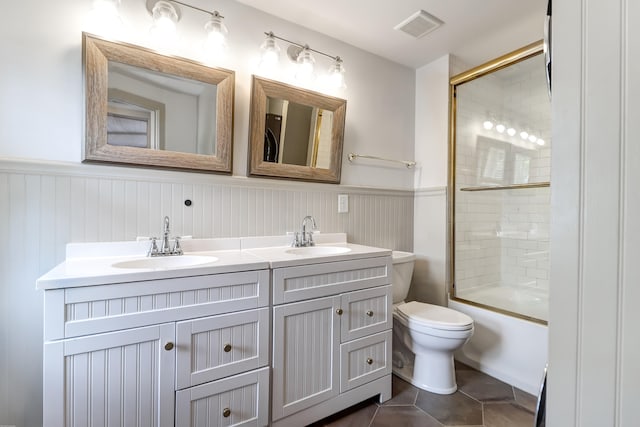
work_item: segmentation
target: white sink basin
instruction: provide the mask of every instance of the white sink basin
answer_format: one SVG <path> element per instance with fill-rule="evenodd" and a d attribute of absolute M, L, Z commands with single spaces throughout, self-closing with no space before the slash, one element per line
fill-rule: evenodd
<path fill-rule="evenodd" d="M 350 252 L 351 250 L 350 248 L 337 246 L 311 246 L 307 247 L 294 248 L 284 251 L 287 253 L 296 255 L 313 256 L 321 256 L 342 254 Z"/>
<path fill-rule="evenodd" d="M 182 255 L 178 256 L 164 256 L 139 258 L 126 261 L 116 262 L 111 267 L 126 269 L 161 269 L 161 270 L 196 266 L 198 265 L 216 262 L 218 258 L 212 256 L 196 255 Z"/>

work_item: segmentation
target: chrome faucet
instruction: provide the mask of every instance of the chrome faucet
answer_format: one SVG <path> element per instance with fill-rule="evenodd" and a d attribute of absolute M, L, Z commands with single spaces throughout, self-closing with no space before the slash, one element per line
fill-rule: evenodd
<path fill-rule="evenodd" d="M 170 221 L 168 216 L 165 216 L 163 222 L 163 230 L 160 248 L 158 249 L 156 236 L 151 238 L 151 245 L 148 252 L 149 257 L 161 256 L 182 255 L 183 251 L 180 245 L 180 237 L 175 236 L 173 248 L 170 243 Z"/>
<path fill-rule="evenodd" d="M 316 222 L 313 216 L 308 215 L 303 218 L 300 233 L 295 233 L 294 241 L 292 242 L 292 246 L 300 247 L 315 246 L 312 235 L 314 229 L 315 231 L 317 228 Z M 311 231 L 307 231 L 307 224 L 309 221 L 311 224 Z"/>

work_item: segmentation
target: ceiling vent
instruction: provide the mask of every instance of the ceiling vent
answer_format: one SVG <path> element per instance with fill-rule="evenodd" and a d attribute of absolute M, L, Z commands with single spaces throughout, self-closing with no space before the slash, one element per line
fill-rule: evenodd
<path fill-rule="evenodd" d="M 443 24 L 443 21 L 423 10 L 420 10 L 393 28 L 399 30 L 417 39 L 433 31 Z"/>

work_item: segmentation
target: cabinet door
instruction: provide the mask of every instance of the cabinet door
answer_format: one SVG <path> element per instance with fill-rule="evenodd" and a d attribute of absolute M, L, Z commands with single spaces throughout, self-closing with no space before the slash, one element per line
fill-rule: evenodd
<path fill-rule="evenodd" d="M 220 426 L 231 427 L 260 427 L 268 425 L 269 379 L 269 367 L 241 374 L 176 392 L 176 427 L 216 427 Z"/>
<path fill-rule="evenodd" d="M 174 425 L 174 395 L 175 353 L 173 349 L 175 333 L 174 323 L 154 326 L 46 343 L 44 347 L 44 397 L 43 418 L 45 427 L 98 426 L 149 426 L 168 427 Z"/>
<path fill-rule="evenodd" d="M 342 295 L 341 306 L 344 312 L 341 321 L 341 340 L 344 342 L 387 330 L 392 329 L 392 296 L 391 285 L 359 291 L 349 293 Z"/>
<path fill-rule="evenodd" d="M 215 380 L 267 365 L 269 361 L 269 307 L 253 310 L 186 321 L 177 323 L 176 328 L 177 362 L 177 390 Z"/>
<path fill-rule="evenodd" d="M 339 391 L 339 342 L 340 334 L 338 309 L 340 300 L 340 296 L 334 296 L 274 307 L 273 330 L 273 377 L 272 412 L 273 420 L 276 420 L 321 402 L 337 395 Z"/>

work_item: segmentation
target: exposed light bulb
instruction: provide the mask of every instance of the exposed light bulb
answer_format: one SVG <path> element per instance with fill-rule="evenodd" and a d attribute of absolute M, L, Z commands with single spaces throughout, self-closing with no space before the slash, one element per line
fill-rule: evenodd
<path fill-rule="evenodd" d="M 345 70 L 342 59 L 338 56 L 335 60 L 334 64 L 330 67 L 329 72 L 329 86 L 336 89 L 346 89 L 345 76 Z"/>
<path fill-rule="evenodd" d="M 314 68 L 315 60 L 312 55 L 308 47 L 305 46 L 299 54 L 297 60 L 298 65 L 295 77 L 296 77 L 296 80 L 302 84 L 309 84 L 313 80 L 314 76 Z"/>
<path fill-rule="evenodd" d="M 154 5 L 152 10 L 153 24 L 149 32 L 153 44 L 157 49 L 168 50 L 172 49 L 176 43 L 177 34 L 176 25 L 178 21 L 178 15 L 172 4 L 167 1 L 161 0 Z"/>
<path fill-rule="evenodd" d="M 500 133 L 503 133 L 505 130 L 505 126 L 501 124 L 497 124 L 499 125 L 496 125 L 496 131 Z"/>
<path fill-rule="evenodd" d="M 212 61 L 219 60 L 224 55 L 227 46 L 226 37 L 228 33 L 228 29 L 224 23 L 224 17 L 220 15 L 218 11 L 214 11 L 209 21 L 205 25 L 205 30 L 207 34 L 204 44 L 204 50 L 207 60 Z"/>
<path fill-rule="evenodd" d="M 494 126 L 492 122 L 488 120 L 487 120 L 483 122 L 483 125 L 484 129 L 489 130 L 491 130 L 493 127 Z"/>
<path fill-rule="evenodd" d="M 514 136 L 516 134 L 516 130 L 513 128 L 508 128 L 507 130 L 507 134 L 510 136 Z"/>
<path fill-rule="evenodd" d="M 521 139 L 526 140 L 529 136 L 529 135 L 526 131 L 522 131 L 521 133 L 520 131 L 520 135 Z"/>
<path fill-rule="evenodd" d="M 545 145 L 545 141 L 542 139 L 537 139 L 536 143 L 541 146 Z"/>
<path fill-rule="evenodd" d="M 533 143 L 537 141 L 537 137 L 533 135 L 529 135 L 528 140 Z"/>
<path fill-rule="evenodd" d="M 118 10 L 120 4 L 120 0 L 93 0 L 92 10 L 89 13 L 85 25 L 87 30 L 92 33 L 105 36 L 111 38 L 122 38 L 125 30 L 124 25 Z"/>
<path fill-rule="evenodd" d="M 276 68 L 279 61 L 280 48 L 278 45 L 272 32 L 270 32 L 265 39 L 262 44 L 260 48 L 262 52 L 259 67 L 264 74 L 270 74 L 274 72 Z"/>

